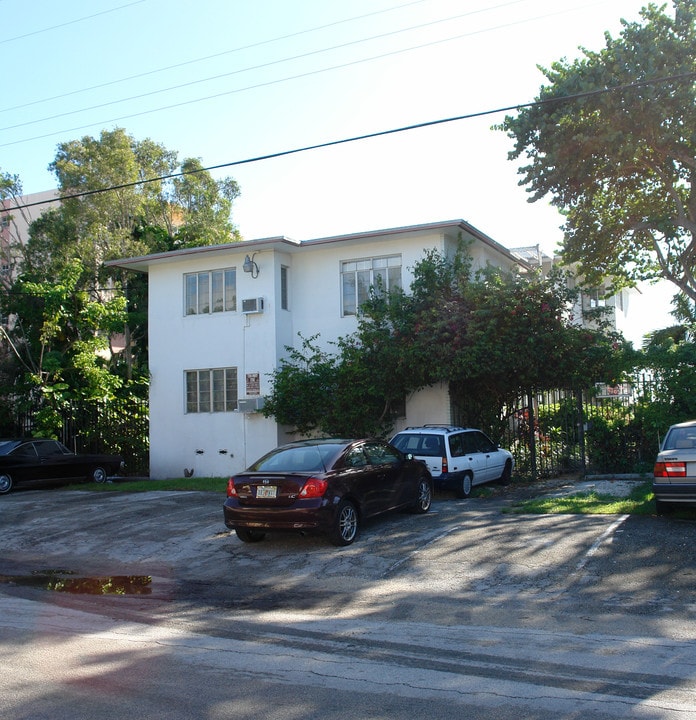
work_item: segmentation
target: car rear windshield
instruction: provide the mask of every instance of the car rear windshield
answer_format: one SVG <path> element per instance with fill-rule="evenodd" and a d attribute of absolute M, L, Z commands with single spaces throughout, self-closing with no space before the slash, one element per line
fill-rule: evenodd
<path fill-rule="evenodd" d="M 296 446 L 284 448 L 278 448 L 262 458 L 249 468 L 250 471 L 261 472 L 315 472 L 326 471 L 331 461 L 344 446 L 336 444 L 320 444 L 316 445 Z"/>
<path fill-rule="evenodd" d="M 688 428 L 675 428 L 670 430 L 664 442 L 663 450 L 686 449 L 696 449 L 696 427 L 690 427 Z"/>
<path fill-rule="evenodd" d="M 444 437 L 430 434 L 405 433 L 401 433 L 393 438 L 392 444 L 403 453 L 411 453 L 412 455 L 421 456 L 436 457 L 444 455 Z"/>

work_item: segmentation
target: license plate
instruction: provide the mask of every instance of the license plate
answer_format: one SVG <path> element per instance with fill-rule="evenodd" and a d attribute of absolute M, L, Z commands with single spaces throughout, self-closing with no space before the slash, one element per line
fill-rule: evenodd
<path fill-rule="evenodd" d="M 256 490 L 256 498 L 277 498 L 277 486 L 258 486 Z"/>

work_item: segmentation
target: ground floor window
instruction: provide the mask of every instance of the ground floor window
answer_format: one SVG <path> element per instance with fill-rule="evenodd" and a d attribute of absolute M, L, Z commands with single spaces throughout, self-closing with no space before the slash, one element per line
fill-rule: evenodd
<path fill-rule="evenodd" d="M 211 369 L 191 370 L 185 371 L 186 394 L 186 413 L 225 412 L 230 412 L 237 409 L 237 368 L 215 368 Z"/>

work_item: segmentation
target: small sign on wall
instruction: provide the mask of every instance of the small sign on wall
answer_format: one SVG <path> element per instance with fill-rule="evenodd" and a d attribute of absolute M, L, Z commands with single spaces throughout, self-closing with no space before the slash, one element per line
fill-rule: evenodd
<path fill-rule="evenodd" d="M 246 396 L 260 396 L 260 373 L 246 373 Z"/>

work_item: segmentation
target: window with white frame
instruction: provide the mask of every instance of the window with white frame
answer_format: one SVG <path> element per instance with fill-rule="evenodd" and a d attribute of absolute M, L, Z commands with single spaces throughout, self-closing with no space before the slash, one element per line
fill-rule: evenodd
<path fill-rule="evenodd" d="M 356 315 L 361 305 L 369 299 L 370 289 L 374 288 L 387 293 L 402 286 L 401 269 L 401 255 L 342 261 L 341 268 L 342 316 Z"/>
<path fill-rule="evenodd" d="M 237 385 L 237 368 L 216 368 L 212 369 L 190 370 L 185 371 L 186 397 L 186 413 L 230 412 L 237 409 L 238 390 Z"/>
<path fill-rule="evenodd" d="M 223 269 L 184 274 L 184 315 L 206 314 L 220 312 L 236 311 L 237 302 L 236 283 L 236 268 L 227 268 Z"/>

